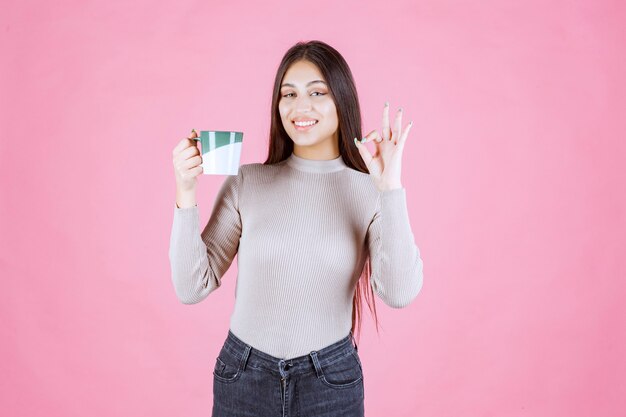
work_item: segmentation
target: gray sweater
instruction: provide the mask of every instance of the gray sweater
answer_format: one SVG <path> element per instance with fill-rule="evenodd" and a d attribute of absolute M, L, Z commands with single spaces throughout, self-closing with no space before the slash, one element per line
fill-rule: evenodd
<path fill-rule="evenodd" d="M 272 165 L 254 163 L 241 165 L 237 175 L 227 176 L 217 194 L 209 220 L 201 232 L 198 206 L 179 209 L 175 203 L 169 250 L 172 282 L 178 299 L 185 304 L 199 303 L 221 285 L 221 280 L 237 255 L 237 276 L 234 308 L 230 317 L 230 331 L 254 348 L 276 357 L 285 359 L 303 355 L 331 344 L 346 336 L 351 328 L 353 294 L 369 250 L 372 267 L 371 284 L 375 293 L 387 305 L 394 308 L 406 307 L 417 295 L 423 284 L 423 263 L 410 226 L 406 200 L 406 190 L 402 188 L 379 192 L 369 175 L 347 167 L 341 156 L 333 160 L 308 160 L 292 154 L 288 159 Z"/>

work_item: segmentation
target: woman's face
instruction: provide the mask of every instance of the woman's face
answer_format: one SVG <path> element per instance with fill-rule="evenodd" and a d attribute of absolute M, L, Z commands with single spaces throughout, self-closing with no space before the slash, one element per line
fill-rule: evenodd
<path fill-rule="evenodd" d="M 332 158 L 338 156 L 338 117 L 336 107 L 328 87 L 317 66 L 310 62 L 301 60 L 292 64 L 284 75 L 280 90 L 279 111 L 284 128 L 294 143 L 294 152 L 303 156 L 312 156 L 316 155 L 322 159 Z M 294 122 L 299 121 L 313 121 L 317 121 L 311 126 L 298 127 Z"/>

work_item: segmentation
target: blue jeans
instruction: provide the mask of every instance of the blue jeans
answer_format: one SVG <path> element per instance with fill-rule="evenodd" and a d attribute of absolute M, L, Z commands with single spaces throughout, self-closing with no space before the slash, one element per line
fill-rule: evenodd
<path fill-rule="evenodd" d="M 213 375 L 213 400 L 212 417 L 314 417 L 364 417 L 364 391 L 362 366 L 351 331 L 346 337 L 317 351 L 291 359 L 280 359 L 258 350 L 240 340 L 230 331 L 216 360 Z"/>

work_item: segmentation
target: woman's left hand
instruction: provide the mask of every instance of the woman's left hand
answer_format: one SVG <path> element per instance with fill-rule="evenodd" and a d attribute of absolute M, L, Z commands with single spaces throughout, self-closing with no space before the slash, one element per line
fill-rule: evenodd
<path fill-rule="evenodd" d="M 398 109 L 395 117 L 393 129 L 390 129 L 389 118 L 389 105 L 387 101 L 384 106 L 382 124 L 382 136 L 375 130 L 371 131 L 360 141 L 355 138 L 355 143 L 368 169 L 372 179 L 379 191 L 392 190 L 390 189 L 402 188 L 401 179 L 401 162 L 402 154 L 405 142 L 413 122 L 410 122 L 404 130 L 402 130 L 402 108 Z M 373 156 L 364 144 L 373 140 L 376 149 Z"/>

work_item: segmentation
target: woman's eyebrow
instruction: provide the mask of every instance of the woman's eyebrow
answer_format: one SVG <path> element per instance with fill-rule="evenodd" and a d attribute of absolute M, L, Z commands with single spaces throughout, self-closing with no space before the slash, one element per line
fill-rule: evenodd
<path fill-rule="evenodd" d="M 308 82 L 306 85 L 307 87 L 311 85 L 312 84 L 316 83 L 320 83 L 327 84 L 322 80 L 315 80 Z M 283 83 L 281 86 L 281 88 L 287 86 L 294 87 L 296 86 L 290 83 Z"/>

